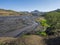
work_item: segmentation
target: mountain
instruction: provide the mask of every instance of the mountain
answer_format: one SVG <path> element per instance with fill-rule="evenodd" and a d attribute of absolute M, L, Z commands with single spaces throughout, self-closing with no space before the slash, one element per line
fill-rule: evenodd
<path fill-rule="evenodd" d="M 57 9 L 54 11 L 59 12 L 60 12 L 60 9 Z"/>
<path fill-rule="evenodd" d="M 37 10 L 35 10 L 30 13 L 34 16 L 40 16 L 44 14 L 46 12 L 41 12 Z"/>

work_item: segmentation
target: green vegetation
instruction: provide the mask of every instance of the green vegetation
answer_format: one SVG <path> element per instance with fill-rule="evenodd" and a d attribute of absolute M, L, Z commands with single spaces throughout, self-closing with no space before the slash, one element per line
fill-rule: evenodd
<path fill-rule="evenodd" d="M 47 36 L 46 32 L 45 33 L 44 31 L 39 33 L 43 36 Z"/>
<path fill-rule="evenodd" d="M 53 30 L 55 32 L 59 31 L 60 27 L 60 12 L 50 12 L 45 15 L 45 20 L 46 18 L 47 22 L 50 26 L 51 30 Z"/>
<path fill-rule="evenodd" d="M 45 27 L 48 27 L 47 21 L 43 18 L 39 18 L 35 20 L 39 23 L 39 25 L 43 26 L 44 29 L 42 30 L 45 30 Z"/>
<path fill-rule="evenodd" d="M 42 31 L 39 31 L 35 33 L 38 35 L 44 36 L 48 36 L 47 35 L 45 31 L 40 32 Z"/>
<path fill-rule="evenodd" d="M 51 27 L 47 24 L 47 20 L 46 19 L 42 19 L 41 18 L 40 23 L 44 28 L 44 32 L 45 31 L 47 27 Z"/>
<path fill-rule="evenodd" d="M 37 19 L 37 23 L 38 21 L 40 25 L 44 28 L 43 31 L 44 32 L 45 31 L 47 33 L 53 33 L 51 32 L 56 33 L 59 31 L 60 31 L 60 10 L 54 10 L 56 11 L 47 12 L 44 16 L 44 18 L 41 18 L 41 17 Z M 41 34 L 40 31 L 39 34 Z"/>
<path fill-rule="evenodd" d="M 47 20 L 44 18 L 38 18 L 36 21 L 42 26 L 45 28 L 43 30 L 45 31 L 47 27 L 49 27 L 51 26 L 47 24 Z"/>
<path fill-rule="evenodd" d="M 42 25 L 43 29 L 42 31 L 37 31 L 36 34 L 38 35 L 47 36 L 46 32 L 45 32 L 48 26 L 49 27 L 51 26 L 47 24 L 47 20 L 44 18 L 39 18 L 36 20 L 40 25 L 41 27 Z"/>

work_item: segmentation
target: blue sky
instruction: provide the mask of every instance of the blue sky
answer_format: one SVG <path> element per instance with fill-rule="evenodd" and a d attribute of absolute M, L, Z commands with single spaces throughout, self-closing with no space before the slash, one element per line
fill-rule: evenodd
<path fill-rule="evenodd" d="M 58 8 L 60 8 L 60 0 L 0 0 L 0 8 L 5 9 L 9 9 L 17 11 L 31 11 L 35 10 L 44 11 L 49 11 L 54 10 Z"/>

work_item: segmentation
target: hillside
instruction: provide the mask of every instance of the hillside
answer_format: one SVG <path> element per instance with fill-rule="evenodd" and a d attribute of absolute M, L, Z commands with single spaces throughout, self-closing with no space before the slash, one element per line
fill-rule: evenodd
<path fill-rule="evenodd" d="M 30 13 L 25 11 L 23 12 L 19 12 L 12 10 L 10 10 L 0 9 L 0 16 L 13 16 L 11 15 L 15 16 L 24 15 L 32 15 Z"/>
<path fill-rule="evenodd" d="M 31 11 L 32 12 L 25 11 L 21 11 L 19 12 L 12 10 L 0 9 L 0 16 L 10 16 L 14 15 L 15 16 L 24 15 L 33 16 L 31 15 L 36 16 L 40 16 L 44 14 L 45 14 L 45 12 L 41 12 L 37 10 Z"/>
<path fill-rule="evenodd" d="M 18 12 L 11 10 L 0 9 L 0 15 L 6 16 L 11 15 L 20 15 Z"/>
<path fill-rule="evenodd" d="M 1 37 L 0 40 L 0 45 L 45 45 L 45 44 L 42 37 L 35 35 L 25 35 L 19 38 L 6 37 Z"/>

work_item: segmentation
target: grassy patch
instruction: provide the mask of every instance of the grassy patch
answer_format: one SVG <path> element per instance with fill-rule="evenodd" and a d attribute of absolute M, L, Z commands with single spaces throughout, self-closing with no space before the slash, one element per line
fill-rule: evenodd
<path fill-rule="evenodd" d="M 37 35 L 46 36 L 47 36 L 46 32 L 42 31 L 43 32 L 38 31 L 40 32 L 36 32 Z"/>

